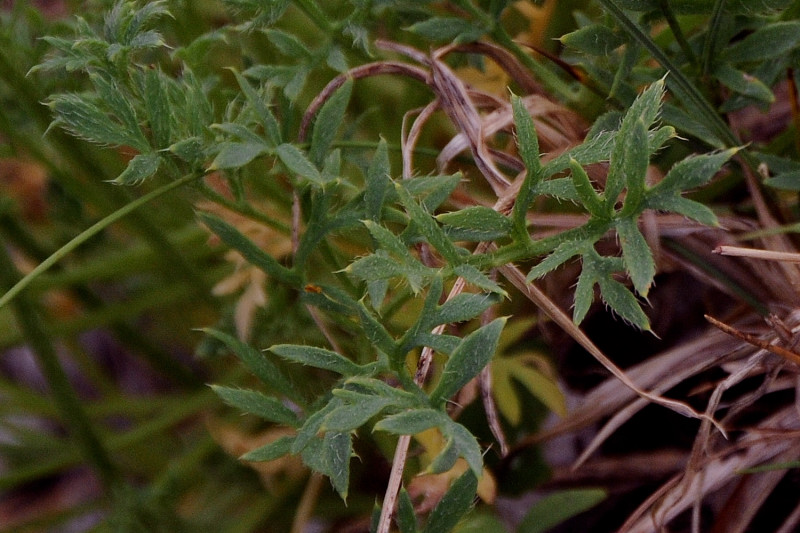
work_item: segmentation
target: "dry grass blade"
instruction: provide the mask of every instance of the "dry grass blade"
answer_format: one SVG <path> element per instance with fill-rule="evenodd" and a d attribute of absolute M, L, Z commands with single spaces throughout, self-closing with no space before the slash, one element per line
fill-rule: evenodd
<path fill-rule="evenodd" d="M 575 145 L 581 137 L 582 121 L 577 115 L 538 95 L 530 95 L 522 98 L 524 105 L 533 118 L 537 120 L 537 135 L 542 149 L 549 152 L 553 151 L 560 153 Z M 513 118 L 510 105 L 506 104 L 483 117 L 482 134 L 486 139 L 501 131 L 509 130 L 513 123 Z M 465 133 L 458 133 L 442 150 L 436 160 L 440 168 L 444 168 L 460 153 L 471 146 Z"/>
<path fill-rule="evenodd" d="M 313 119 L 324 103 L 349 79 L 360 79 L 380 75 L 403 75 L 419 81 L 427 85 L 431 84 L 430 74 L 424 69 L 403 63 L 391 61 L 379 61 L 354 68 L 336 77 L 327 84 L 317 95 L 308 106 L 301 122 L 298 135 L 298 142 L 305 142 Z"/>
<path fill-rule="evenodd" d="M 714 253 L 728 256 L 747 257 L 775 261 L 782 261 L 796 263 L 800 263 L 800 254 L 792 252 L 777 252 L 768 250 L 748 248 L 739 247 L 727 245 L 720 245 L 713 250 Z"/>
<path fill-rule="evenodd" d="M 490 362 L 480 373 L 478 377 L 478 384 L 480 391 L 481 398 L 486 416 L 488 425 L 500 448 L 500 453 L 501 457 L 506 457 L 509 452 L 509 448 L 507 440 L 501 424 L 499 414 L 492 391 L 492 367 Z M 496 314 L 493 308 L 489 308 L 481 315 L 481 325 L 484 326 L 490 323 L 494 319 Z M 496 273 L 492 272 L 492 277 L 496 282 Z"/>
<path fill-rule="evenodd" d="M 402 175 L 403 179 L 410 179 L 414 174 L 413 156 L 414 148 L 421 133 L 424 126 L 430 118 L 440 107 L 437 99 L 420 110 L 412 111 L 405 114 L 403 120 L 403 127 L 401 133 L 401 147 L 403 167 L 402 168 Z M 405 123 L 414 113 L 418 113 L 416 118 L 413 122 L 410 130 L 406 133 Z"/>
<path fill-rule="evenodd" d="M 613 486 L 618 488 L 624 485 L 638 486 L 647 483 L 651 483 L 654 478 L 659 479 L 669 476 L 673 476 L 684 468 L 686 463 L 686 457 L 684 451 L 672 449 L 638 452 L 632 452 L 621 457 L 615 456 L 594 458 L 588 461 L 577 470 L 569 466 L 554 465 L 553 476 L 546 482 L 547 488 L 556 488 L 580 486 L 605 485 Z"/>
<path fill-rule="evenodd" d="M 645 362 L 629 371 L 629 375 L 636 373 L 637 381 L 651 387 L 654 394 L 661 394 L 690 378 L 719 365 L 730 356 L 730 352 L 720 349 L 712 343 L 713 350 L 706 351 L 692 347 L 682 346 L 677 349 Z M 606 415 L 616 412 L 595 437 L 576 461 L 575 468 L 582 464 L 611 434 L 645 406 L 647 402 L 641 397 L 619 410 L 606 410 Z M 706 412 L 710 420 L 714 415 L 718 402 L 710 402 Z M 709 335 L 704 335 L 699 339 L 699 343 L 709 346 Z M 657 378 L 650 372 L 641 373 L 641 369 L 655 370 L 660 368 Z M 597 399 L 598 403 L 605 403 L 604 399 L 600 402 L 602 396 L 598 395 Z M 693 353 L 702 356 L 693 358 Z M 709 424 L 704 420 L 704 425 Z"/>
<path fill-rule="evenodd" d="M 736 340 L 716 330 L 710 329 L 695 339 L 646 360 L 626 370 L 626 374 L 636 383 L 651 390 L 656 394 L 666 391 L 690 378 L 717 366 L 730 359 L 752 353 L 750 348 L 743 354 L 737 349 L 740 345 Z M 615 378 L 610 378 L 585 395 L 579 407 L 571 412 L 569 417 L 539 433 L 518 442 L 513 451 L 518 451 L 532 444 L 550 439 L 561 434 L 576 432 L 611 417 L 576 461 L 572 467 L 580 466 L 607 437 L 650 402 L 646 399 L 637 397 L 635 392 Z"/>
<path fill-rule="evenodd" d="M 778 355 L 795 364 L 800 365 L 800 355 L 780 346 L 771 343 L 754 336 L 738 330 L 708 315 L 705 315 L 706 320 L 719 329 L 752 345 L 768 351 L 773 354 Z"/>
<path fill-rule="evenodd" d="M 480 41 L 478 42 L 468 43 L 451 47 L 449 50 L 453 52 L 459 52 L 483 55 L 490 58 L 501 67 L 503 71 L 509 75 L 526 93 L 535 94 L 544 94 L 543 88 L 540 85 L 531 75 L 530 71 L 526 68 L 506 49 L 494 44 Z"/>
<path fill-rule="evenodd" d="M 742 476 L 733 493 L 718 513 L 719 518 L 710 533 L 745 533 L 757 513 L 767 498 L 786 474 L 786 470 L 775 470 L 756 476 Z M 798 453 L 795 449 L 775 458 L 776 463 L 797 459 Z"/>
<path fill-rule="evenodd" d="M 510 282 L 585 349 L 616 378 L 637 395 L 651 402 L 667 408 L 685 416 L 702 420 L 707 420 L 715 426 L 722 434 L 726 435 L 725 429 L 714 419 L 693 409 L 686 403 L 662 397 L 644 390 L 635 384 L 626 373 L 610 360 L 568 316 L 548 297 L 533 284 L 526 282 L 524 274 L 512 264 L 497 268 L 501 273 Z"/>
<path fill-rule="evenodd" d="M 780 226 L 771 213 L 761 191 L 758 181 L 751 168 L 738 154 L 736 157 L 741 165 L 750 194 L 762 225 L 766 229 L 772 229 Z M 799 305 L 798 298 L 800 291 L 800 271 L 792 266 L 781 262 L 779 266 L 783 275 L 781 279 L 786 286 L 787 293 L 793 297 L 795 305 Z M 783 253 L 792 253 L 796 250 L 788 236 L 780 234 L 765 235 L 762 239 L 768 249 Z"/>
<path fill-rule="evenodd" d="M 498 410 L 492 392 L 492 381 L 491 364 L 482 370 L 479 376 L 479 380 L 481 396 L 489 427 L 492 434 L 498 443 L 501 457 L 506 457 L 509 453 L 509 447 L 507 439 L 501 425 Z"/>
<path fill-rule="evenodd" d="M 477 167 L 498 196 L 511 184 L 508 180 L 497 168 L 488 151 L 482 131 L 482 121 L 469 96 L 463 82 L 434 54 L 431 64 L 433 87 L 440 101 L 442 109 L 466 137 L 473 155 Z"/>
<path fill-rule="evenodd" d="M 701 470 L 679 476 L 666 484 L 668 488 L 656 502 L 649 500 L 638 509 L 620 529 L 620 533 L 648 533 L 659 530 L 680 513 L 690 508 L 697 500 L 711 493 L 740 476 L 738 472 L 776 459 L 793 450 L 796 456 L 796 433 L 793 439 L 777 437 L 765 438 L 759 435 L 757 431 L 800 431 L 800 420 L 794 407 L 787 407 L 765 420 L 742 438 L 737 446 L 728 448 L 724 453 L 709 459 L 702 466 Z"/>

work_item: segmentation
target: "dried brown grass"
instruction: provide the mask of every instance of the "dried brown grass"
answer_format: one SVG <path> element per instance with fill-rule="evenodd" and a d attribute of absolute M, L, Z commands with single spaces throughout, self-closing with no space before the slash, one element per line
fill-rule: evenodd
<path fill-rule="evenodd" d="M 761 193 L 757 176 L 741 161 L 758 220 L 722 217 L 722 228 L 705 228 L 677 216 L 648 213 L 640 223 L 656 255 L 660 275 L 685 272 L 718 298 L 732 303 L 727 311 L 711 304 L 708 311 L 719 315 L 692 337 L 679 335 L 669 347 L 622 370 L 614 361 L 615 353 L 605 354 L 563 311 L 569 306 L 574 275 L 567 267 L 551 275 L 539 286 L 526 282 L 523 272 L 512 263 L 498 268 L 498 272 L 568 337 L 599 361 L 611 377 L 579 396 L 579 405 L 567 417 L 538 434 L 512 444 L 511 454 L 563 434 L 576 434 L 593 427 L 594 437 L 576 457 L 571 469 L 558 468 L 550 486 L 580 485 L 590 478 L 611 488 L 664 481 L 621 525 L 620 532 L 662 531 L 674 518 L 690 510 L 692 531 L 701 531 L 701 509 L 713 509 L 712 531 L 744 531 L 786 472 L 785 468 L 744 475 L 740 472 L 757 466 L 800 459 L 800 416 L 796 396 L 799 356 L 795 347 L 800 337 L 800 272 L 795 264 L 770 262 L 755 258 L 714 255 L 714 248 L 737 244 L 736 236 L 760 228 L 772 229 L 779 225 Z M 557 155 L 580 143 L 586 124 L 573 112 L 552 101 L 511 55 L 489 44 L 444 47 L 427 54 L 393 42 L 377 42 L 377 48 L 417 63 L 381 61 L 355 69 L 333 80 L 310 106 L 301 128 L 301 141 L 316 111 L 346 79 L 382 75 L 404 75 L 428 85 L 433 96 L 428 106 L 407 113 L 402 134 L 403 179 L 415 176 L 414 149 L 427 123 L 438 113 L 443 113 L 458 131 L 442 149 L 436 163 L 441 172 L 454 165 L 456 157 L 468 151 L 476 171 L 495 195 L 491 200 L 479 185 L 460 193 L 452 199 L 455 205 L 485 204 L 503 213 L 510 213 L 525 171 L 511 143 L 497 144 L 498 133 L 514 134 L 509 99 L 468 86 L 444 61 L 450 53 L 479 53 L 495 62 L 527 95 L 522 98 L 536 125 L 545 159 Z M 690 449 L 668 448 L 616 458 L 602 455 L 603 443 L 649 404 L 657 404 L 700 421 Z M 580 215 L 530 212 L 528 216 L 537 237 L 580 225 L 585 219 Z M 398 444 L 379 531 L 387 531 L 411 438 Z M 754 247 L 784 254 L 798 253 L 793 241 L 781 233 L 764 236 L 750 243 Z M 780 531 L 793 531 L 800 522 L 800 506 L 786 516 Z M 432 353 L 428 349 L 421 356 L 416 381 L 424 382 Z M 498 441 L 505 443 L 495 415 L 488 417 Z M 596 166 L 592 178 L 603 184 L 603 166 Z M 652 308 L 653 318 L 673 310 Z M 449 297 L 463 290 L 463 283 L 457 283 Z M 616 246 L 612 235 L 604 245 L 612 249 Z M 613 351 L 637 349 L 619 344 Z M 479 254 L 490 246 L 483 242 L 476 250 Z M 659 170 L 652 168 L 653 179 L 658 179 Z M 501 168 L 518 173 L 509 177 Z M 676 390 L 684 397 L 670 397 Z"/>

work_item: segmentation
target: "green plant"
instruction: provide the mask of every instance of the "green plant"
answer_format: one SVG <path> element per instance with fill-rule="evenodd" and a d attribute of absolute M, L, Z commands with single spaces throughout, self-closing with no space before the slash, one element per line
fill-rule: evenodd
<path fill-rule="evenodd" d="M 508 2 L 339 2 L 228 0 L 237 22 L 216 31 L 192 35 L 169 2 L 116 2 L 101 24 L 78 18 L 73 35 L 43 39 L 55 52 L 30 70 L 29 79 L 49 79 L 62 71 L 83 77 L 69 92 L 54 91 L 46 103 L 55 118 L 49 136 L 58 130 L 125 155 L 125 166 L 111 178 L 115 185 L 154 187 L 131 203 L 112 212 L 53 253 L 20 282 L 9 262 L 0 307 L 14 300 L 23 319 L 27 290 L 46 270 L 113 223 L 180 187 L 186 187 L 200 223 L 236 255 L 237 268 L 248 275 L 243 294 L 226 301 L 217 326 L 203 328 L 205 352 L 231 351 L 259 381 L 260 390 L 236 373 L 214 375 L 213 391 L 229 405 L 285 430 L 241 456 L 245 462 L 267 462 L 298 455 L 307 468 L 328 478 L 342 500 L 352 496 L 352 456 L 384 453 L 393 462 L 387 488 L 373 519 L 374 529 L 388 532 L 392 515 L 403 533 L 419 530 L 412 500 L 401 484 L 410 474 L 447 474 L 454 480 L 428 517 L 423 531 L 451 531 L 471 508 L 481 477 L 490 478 L 474 421 L 457 421 L 458 394 L 470 383 L 481 383 L 486 414 L 483 420 L 504 454 L 507 444 L 495 397 L 520 393 L 507 383 L 493 397 L 489 369 L 508 320 L 521 299 L 530 299 L 640 396 L 687 415 L 714 422 L 686 404 L 640 390 L 578 330 L 598 297 L 617 317 L 647 332 L 651 326 L 644 308 L 658 268 L 642 226 L 646 215 L 674 213 L 712 227 L 718 223 L 714 210 L 686 195 L 707 184 L 736 153 L 746 169 L 762 158 L 788 169 L 768 183 L 794 189 L 796 169 L 787 159 L 741 151 L 737 137 L 718 115 L 754 102 L 770 102 L 770 86 L 792 62 L 800 40 L 796 22 L 766 17 L 789 7 L 791 2 L 766 2 L 756 10 L 745 3 L 598 2 L 607 14 L 599 24 L 579 16 L 582 27 L 561 39 L 579 54 L 585 85 L 571 82 L 554 68 L 535 61 L 511 35 L 505 14 L 515 8 Z M 551 140 L 552 122 L 532 96 L 489 95 L 472 89 L 454 72 L 459 64 L 487 61 L 498 63 L 516 92 L 531 92 L 540 82 L 551 95 L 579 107 L 594 123 L 584 139 Z M 420 82 L 425 89 L 401 94 L 421 107 L 408 132 L 390 117 L 373 126 L 374 114 L 362 107 L 405 89 L 400 77 Z M 578 258 L 581 266 L 574 289 L 572 321 L 533 283 Z M 549 408 L 563 410 L 563 401 L 549 373 L 517 363 L 502 368 Z M 76 406 L 69 415 L 88 455 L 109 484 L 125 491 L 87 417 Z M 581 221 L 541 237 L 530 218 L 535 206 L 562 205 Z M 459 141 L 470 157 L 420 163 L 438 151 L 421 146 L 424 127 Z M 164 246 L 164 257 L 208 294 L 210 283 L 194 265 Z M 687 12 L 710 15 L 710 28 L 684 37 L 676 17 Z M 643 27 L 665 20 L 674 40 L 662 47 Z M 50 356 L 63 408 L 77 403 Z M 721 85 L 737 94 L 715 109 L 706 97 Z M 393 76 L 372 95 L 359 87 L 379 75 Z M 489 133 L 477 103 L 492 107 L 497 126 Z M 744 30 L 754 32 L 715 59 L 720 46 Z M 599 114 L 597 93 L 620 108 Z M 231 60 L 223 65 L 205 64 L 209 50 Z M 413 435 L 426 454 L 408 460 Z M 656 180 L 648 171 L 657 160 L 665 172 Z M 40 330 L 30 323 L 23 335 L 32 340 Z M 597 502 L 595 491 L 575 512 Z M 781 61 L 766 61 L 777 45 Z M 557 154 L 543 158 L 543 141 Z M 682 142 L 676 131 L 692 136 L 693 144 Z M 677 97 L 664 105 L 666 87 Z M 450 122 L 430 118 L 439 110 Z"/>

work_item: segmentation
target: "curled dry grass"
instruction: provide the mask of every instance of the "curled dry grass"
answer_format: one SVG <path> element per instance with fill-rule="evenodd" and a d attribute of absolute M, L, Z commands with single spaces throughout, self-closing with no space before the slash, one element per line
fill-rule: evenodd
<path fill-rule="evenodd" d="M 578 406 L 564 419 L 539 434 L 511 445 L 510 456 L 530 445 L 564 434 L 576 434 L 588 428 L 599 428 L 568 470 L 556 468 L 552 486 L 621 480 L 628 484 L 667 478 L 626 520 L 619 531 L 640 532 L 658 530 L 686 511 L 691 510 L 691 529 L 699 532 L 704 505 L 713 509 L 713 531 L 744 531 L 786 471 L 785 467 L 747 475 L 740 472 L 757 466 L 800 460 L 800 416 L 796 402 L 784 398 L 793 396 L 798 383 L 796 345 L 800 337 L 800 272 L 795 265 L 745 257 L 725 257 L 711 253 L 718 246 L 735 244 L 737 235 L 778 226 L 760 191 L 757 178 L 742 163 L 759 221 L 723 216 L 722 229 L 702 227 L 678 216 L 647 213 L 641 225 L 657 257 L 659 272 L 686 272 L 704 285 L 730 297 L 736 303 L 693 337 L 681 339 L 673 346 L 622 371 L 613 361 L 614 354 L 606 355 L 564 314 L 571 295 L 569 275 L 555 273 L 539 286 L 526 283 L 522 270 L 509 263 L 497 271 L 613 375 L 580 397 Z M 407 113 L 403 133 L 403 179 L 415 176 L 413 150 L 428 120 L 441 111 L 458 131 L 441 151 L 436 163 L 441 172 L 456 164 L 456 157 L 468 151 L 478 172 L 496 196 L 492 201 L 478 183 L 451 199 L 455 205 L 489 204 L 502 213 L 510 212 L 525 170 L 507 134 L 505 146 L 496 141 L 499 133 L 514 133 L 509 99 L 470 87 L 443 61 L 448 55 L 460 53 L 480 54 L 494 61 L 525 94 L 523 101 L 534 120 L 545 159 L 556 156 L 579 143 L 586 126 L 577 115 L 548 98 L 515 58 L 499 47 L 484 43 L 440 48 L 428 55 L 395 42 L 378 42 L 378 48 L 415 62 L 380 61 L 357 68 L 333 80 L 315 99 L 304 118 L 300 136 L 302 142 L 317 110 L 346 80 L 381 75 L 404 75 L 427 85 L 435 96 L 427 106 Z M 651 402 L 701 420 L 692 447 L 686 450 L 664 449 L 646 454 L 632 453 L 618 460 L 598 452 L 605 440 Z M 582 224 L 582 215 L 530 212 L 528 218 L 538 237 Z M 390 515 L 400 482 L 410 439 L 401 439 L 395 457 L 380 530 L 388 532 Z M 751 246 L 787 254 L 797 252 L 790 239 L 778 233 L 752 239 Z M 487 390 L 489 379 L 481 379 L 488 418 L 504 455 L 507 446 Z M 794 531 L 800 521 L 800 506 L 787 516 L 779 531 Z M 424 382 L 432 353 L 423 352 L 416 379 Z M 668 393 L 686 383 L 696 383 L 686 398 L 670 398 Z M 594 165 L 592 179 L 604 183 L 604 169 Z M 463 290 L 463 284 L 455 283 L 449 298 Z M 485 252 L 490 245 L 481 243 L 475 253 Z M 419 250 L 422 258 L 431 257 L 430 250 Z M 652 167 L 652 178 L 657 181 L 659 171 Z M 669 310 L 652 308 L 654 316 Z M 695 411 L 698 396 L 706 400 Z M 513 178 L 499 169 L 518 173 Z"/>

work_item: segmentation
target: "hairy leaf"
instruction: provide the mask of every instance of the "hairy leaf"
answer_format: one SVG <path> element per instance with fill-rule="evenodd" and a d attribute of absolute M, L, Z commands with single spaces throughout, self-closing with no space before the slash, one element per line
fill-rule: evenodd
<path fill-rule="evenodd" d="M 147 118 L 155 148 L 160 149 L 167 147 L 171 144 L 173 131 L 173 111 L 168 92 L 168 83 L 163 73 L 159 70 L 154 69 L 145 71 L 144 101 L 147 113 Z"/>
<path fill-rule="evenodd" d="M 367 172 L 365 196 L 366 214 L 369 219 L 377 222 L 381 218 L 381 214 L 388 191 L 391 187 L 391 181 L 390 177 L 391 171 L 388 155 L 388 148 L 385 140 L 381 139 L 378 146 L 375 154 Z"/>
<path fill-rule="evenodd" d="M 443 303 L 436 311 L 432 320 L 432 325 L 457 323 L 473 319 L 478 316 L 491 306 L 495 304 L 499 301 L 496 295 L 488 294 L 475 294 L 461 293 Z"/>
<path fill-rule="evenodd" d="M 278 29 L 272 28 L 263 30 L 269 41 L 282 53 L 287 56 L 294 58 L 311 58 L 311 53 L 305 45 L 294 35 Z"/>
<path fill-rule="evenodd" d="M 301 177 L 318 184 L 323 184 L 324 182 L 319 171 L 303 153 L 300 149 L 291 144 L 284 143 L 278 146 L 276 150 L 276 154 L 289 171 Z"/>
<path fill-rule="evenodd" d="M 269 275 L 282 282 L 292 285 L 297 285 L 299 281 L 296 275 L 286 267 L 282 265 L 274 258 L 262 250 L 252 241 L 247 238 L 235 228 L 216 216 L 206 213 L 198 213 L 198 218 L 226 244 L 240 252 L 245 259 L 251 264 L 262 270 Z"/>
<path fill-rule="evenodd" d="M 230 169 L 243 167 L 258 157 L 268 152 L 269 147 L 261 142 L 255 143 L 249 142 L 245 143 L 235 142 L 227 142 L 221 144 L 219 152 L 209 167 L 209 171 Z"/>
<path fill-rule="evenodd" d="M 738 64 L 748 62 L 763 61 L 772 59 L 795 48 L 800 42 L 800 21 L 779 21 L 764 26 L 743 39 L 727 47 L 722 54 L 723 60 Z"/>
<path fill-rule="evenodd" d="M 202 330 L 206 334 L 224 343 L 245 365 L 249 371 L 265 384 L 297 403 L 304 403 L 301 397 L 292 384 L 291 380 L 263 353 L 247 344 L 232 336 L 217 330 L 207 328 Z"/>
<path fill-rule="evenodd" d="M 517 533 L 544 533 L 560 523 L 593 507 L 605 499 L 607 495 L 603 489 L 571 489 L 565 491 L 557 492 L 546 496 L 534 504 L 525 516 L 519 526 Z"/>
<path fill-rule="evenodd" d="M 127 167 L 114 181 L 114 183 L 125 185 L 135 185 L 142 182 L 156 173 L 161 165 L 162 159 L 158 153 L 153 152 L 145 154 L 139 154 L 133 157 L 129 162 Z"/>
<path fill-rule="evenodd" d="M 435 216 L 439 222 L 445 225 L 445 232 L 452 240 L 481 241 L 490 241 L 503 238 L 509 235 L 513 225 L 509 219 L 493 209 L 483 206 L 473 206 L 456 211 Z"/>
<path fill-rule="evenodd" d="M 260 462 L 271 461 L 287 455 L 291 452 L 291 447 L 295 437 L 289 436 L 283 436 L 267 444 L 254 449 L 241 456 L 240 459 L 245 461 Z"/>
<path fill-rule="evenodd" d="M 437 427 L 447 423 L 450 419 L 446 414 L 438 410 L 430 409 L 411 409 L 386 417 L 375 425 L 375 430 L 387 432 L 402 435 L 413 435 L 434 427 Z"/>
<path fill-rule="evenodd" d="M 352 79 L 348 79 L 325 103 L 318 113 L 313 127 L 309 152 L 309 157 L 316 166 L 322 166 L 337 131 L 341 126 L 352 91 L 353 83 Z"/>
<path fill-rule="evenodd" d="M 51 97 L 47 103 L 56 116 L 54 124 L 62 126 L 75 136 L 101 145 L 124 146 L 129 146 L 141 151 L 148 151 L 150 147 L 142 137 L 138 129 L 132 133 L 127 127 L 111 119 L 107 113 L 99 107 L 97 103 L 90 98 L 74 94 L 62 94 Z"/>
<path fill-rule="evenodd" d="M 296 454 L 303 452 L 309 445 L 317 439 L 326 416 L 345 403 L 341 400 L 334 397 L 323 407 L 306 418 L 295 439 L 292 444 L 291 453 Z"/>
<path fill-rule="evenodd" d="M 649 331 L 650 329 L 649 320 L 642 310 L 638 302 L 634 296 L 624 285 L 610 277 L 600 277 L 597 281 L 600 287 L 601 295 L 604 302 L 618 315 L 627 322 L 642 330 Z"/>
<path fill-rule="evenodd" d="M 480 289 L 496 293 L 504 296 L 508 296 L 505 290 L 488 276 L 472 265 L 466 264 L 462 264 L 454 267 L 454 273 L 469 283 Z"/>
<path fill-rule="evenodd" d="M 620 216 L 624 217 L 636 216 L 641 213 L 641 205 L 644 197 L 647 168 L 649 161 L 649 144 L 647 138 L 647 132 L 643 121 L 636 121 L 628 134 L 617 141 L 629 143 L 634 147 L 626 153 L 622 171 L 625 177 L 625 183 L 627 190 Z M 615 164 L 613 158 L 611 164 Z"/>
<path fill-rule="evenodd" d="M 616 227 L 622 249 L 624 263 L 635 289 L 641 296 L 646 298 L 655 275 L 655 263 L 650 249 L 635 220 L 631 218 L 624 218 L 616 222 Z"/>
<path fill-rule="evenodd" d="M 215 385 L 211 385 L 212 389 L 228 404 L 245 412 L 253 414 L 272 422 L 292 427 L 296 427 L 300 424 L 296 414 L 274 397 L 270 397 L 256 391 L 232 388 Z"/>
<path fill-rule="evenodd" d="M 491 359 L 494 354 L 500 335 L 507 318 L 499 318 L 468 335 L 451 355 L 444 367 L 439 383 L 430 396 L 432 405 L 439 405 L 446 401 L 479 373 Z"/>
<path fill-rule="evenodd" d="M 269 350 L 283 358 L 291 361 L 315 367 L 334 372 L 346 376 L 356 375 L 363 372 L 363 368 L 352 361 L 337 353 L 326 349 L 315 347 L 298 345 L 282 344 L 270 347 Z"/>
<path fill-rule="evenodd" d="M 474 435 L 464 426 L 448 418 L 446 424 L 441 427 L 442 431 L 446 438 L 453 441 L 455 447 L 458 451 L 459 456 L 463 457 L 476 477 L 480 476 L 483 468 L 483 459 L 479 443 Z"/>
<path fill-rule="evenodd" d="M 602 201 L 600 196 L 594 188 L 586 172 L 583 168 L 575 159 L 570 159 L 570 168 L 572 172 L 572 180 L 579 199 L 588 212 L 594 217 L 605 218 L 611 216 L 611 211 Z"/>
<path fill-rule="evenodd" d="M 417 526 L 416 517 L 412 501 L 405 488 L 406 487 L 401 487 L 398 498 L 398 504 L 397 513 L 395 519 L 400 533 L 417 533 Z"/>
<path fill-rule="evenodd" d="M 581 255 L 590 244 L 582 240 L 569 240 L 562 243 L 549 255 L 532 268 L 527 276 L 527 281 L 531 282 L 554 270 L 573 257 Z"/>
<path fill-rule="evenodd" d="M 322 426 L 323 431 L 347 432 L 352 431 L 362 426 L 371 418 L 375 416 L 381 411 L 392 403 L 391 399 L 378 397 L 374 396 L 370 397 L 365 396 L 364 399 L 357 404 L 350 404 L 339 407 L 331 412 L 325 419 Z"/>
<path fill-rule="evenodd" d="M 591 55 L 604 56 L 608 56 L 617 48 L 626 42 L 624 38 L 605 25 L 599 24 L 592 24 L 583 27 L 573 32 L 563 35 L 560 39 L 561 43 Z"/>
<path fill-rule="evenodd" d="M 487 31 L 462 18 L 450 17 L 433 17 L 427 20 L 414 24 L 406 29 L 421 36 L 430 41 L 437 42 L 444 42 L 454 41 L 458 43 L 472 42 L 480 38 Z"/>
<path fill-rule="evenodd" d="M 438 533 L 452 530 L 458 522 L 471 508 L 476 494 L 478 481 L 477 476 L 473 471 L 467 471 L 452 484 L 442 499 L 433 510 L 424 529 L 424 533 Z"/>
<path fill-rule="evenodd" d="M 235 69 L 230 69 L 233 73 L 248 102 L 255 112 L 264 130 L 269 147 L 277 147 L 281 142 L 281 138 L 280 127 L 277 120 L 264 101 L 262 95 L 259 95 L 246 79 Z"/>
<path fill-rule="evenodd" d="M 673 165 L 664 178 L 649 190 L 648 194 L 658 195 L 666 191 L 677 191 L 691 189 L 706 184 L 722 166 L 726 162 L 739 150 L 734 148 L 727 150 L 689 157 Z"/>
<path fill-rule="evenodd" d="M 771 90 L 762 81 L 755 77 L 732 67 L 728 63 L 723 63 L 716 68 L 713 73 L 716 78 L 724 85 L 730 89 L 744 96 L 746 96 L 767 104 L 774 102 L 775 97 Z"/>
<path fill-rule="evenodd" d="M 396 184 L 396 189 L 405 208 L 408 213 L 411 220 L 431 245 L 435 248 L 452 264 L 456 264 L 460 263 L 458 251 L 452 241 L 448 238 L 443 229 L 439 226 L 431 215 L 411 197 L 407 190 L 401 184 Z"/>
<path fill-rule="evenodd" d="M 648 200 L 648 206 L 653 209 L 674 212 L 709 226 L 717 226 L 719 223 L 717 217 L 711 209 L 701 203 L 675 195 L 669 195 L 667 196 L 659 196 Z"/>

